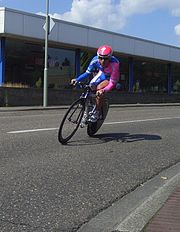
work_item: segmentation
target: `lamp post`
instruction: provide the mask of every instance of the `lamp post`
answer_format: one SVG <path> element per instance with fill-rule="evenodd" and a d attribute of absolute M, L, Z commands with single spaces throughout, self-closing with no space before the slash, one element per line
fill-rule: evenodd
<path fill-rule="evenodd" d="M 47 102 L 48 96 L 47 98 L 48 92 L 48 43 L 49 27 L 49 0 L 46 0 L 46 16 L 45 37 L 45 54 L 44 71 L 44 81 L 43 98 L 43 106 L 45 107 L 47 106 Z"/>

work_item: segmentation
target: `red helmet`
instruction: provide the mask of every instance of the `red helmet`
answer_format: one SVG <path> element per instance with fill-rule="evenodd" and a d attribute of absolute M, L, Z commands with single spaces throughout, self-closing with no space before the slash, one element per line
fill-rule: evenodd
<path fill-rule="evenodd" d="M 100 46 L 97 51 L 97 56 L 99 57 L 106 58 L 110 58 L 112 55 L 113 51 L 111 47 L 107 45 L 102 45 L 104 46 Z"/>

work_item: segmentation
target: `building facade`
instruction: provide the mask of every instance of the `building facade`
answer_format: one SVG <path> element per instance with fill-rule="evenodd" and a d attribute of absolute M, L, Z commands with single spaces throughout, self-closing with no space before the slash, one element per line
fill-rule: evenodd
<path fill-rule="evenodd" d="M 55 89 L 68 89 L 70 79 L 85 71 L 90 60 L 96 53 L 96 49 L 103 44 L 108 44 L 112 46 L 114 50 L 114 55 L 119 58 L 121 75 L 120 81 L 121 85 L 120 92 L 124 92 L 131 93 L 135 92 L 142 93 L 155 93 L 176 94 L 180 93 L 180 48 L 145 40 L 94 28 L 60 20 L 53 19 L 55 25 L 49 36 L 48 59 L 48 88 Z M 45 21 L 45 17 L 37 15 L 6 8 L 0 8 L 0 87 L 7 87 L 32 88 L 43 88 L 44 58 L 44 44 L 45 32 L 43 28 Z"/>

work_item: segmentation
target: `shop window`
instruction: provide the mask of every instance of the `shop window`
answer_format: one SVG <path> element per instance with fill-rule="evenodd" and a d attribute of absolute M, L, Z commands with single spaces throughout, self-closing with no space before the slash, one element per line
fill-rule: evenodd
<path fill-rule="evenodd" d="M 26 87 L 35 87 L 36 81 L 43 76 L 44 54 L 43 46 L 39 44 L 33 44 L 29 42 L 27 42 L 12 40 L 7 39 L 6 41 L 5 60 L 5 84 L 7 85 L 9 84 L 13 86 Z"/>
<path fill-rule="evenodd" d="M 27 87 L 40 88 L 44 87 L 43 86 L 44 72 L 44 48 L 42 44 L 35 44 L 28 42 L 18 41 L 6 39 L 5 64 L 5 83 L 7 86 L 9 82 L 13 86 Z M 66 88 L 69 84 L 70 79 L 73 78 L 75 71 L 75 51 L 68 50 L 55 48 L 48 48 L 48 88 Z"/>
<path fill-rule="evenodd" d="M 174 64 L 172 64 L 172 72 L 173 86 L 173 92 L 176 93 L 180 93 L 180 65 Z"/>
<path fill-rule="evenodd" d="M 129 71 L 128 58 L 120 56 L 115 56 L 119 59 L 120 63 L 120 75 L 119 84 L 117 86 L 117 90 L 120 90 L 122 92 L 128 92 L 129 84 Z M 119 85 L 119 89 L 118 87 Z"/>
<path fill-rule="evenodd" d="M 48 51 L 48 79 L 49 87 L 52 88 L 68 88 L 70 81 L 74 76 L 75 74 L 75 51 L 61 49 L 53 48 L 49 48 Z"/>
<path fill-rule="evenodd" d="M 157 63 L 144 60 L 135 60 L 134 63 L 134 84 L 133 88 L 134 92 L 167 92 L 167 64 L 161 63 Z"/>

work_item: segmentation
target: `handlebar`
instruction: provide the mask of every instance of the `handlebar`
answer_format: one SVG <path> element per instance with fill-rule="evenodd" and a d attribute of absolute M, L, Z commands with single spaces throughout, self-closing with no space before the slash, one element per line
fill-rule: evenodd
<path fill-rule="evenodd" d="M 71 84 L 71 86 L 78 87 L 81 89 L 83 89 L 87 91 L 91 91 L 89 92 L 93 93 L 94 96 L 99 96 L 100 97 L 103 93 L 102 94 L 97 91 L 97 92 L 92 90 L 92 89 L 89 84 L 87 84 L 83 82 L 77 82 L 77 81 L 73 84 Z"/>
<path fill-rule="evenodd" d="M 77 86 L 81 89 L 89 89 L 90 90 L 91 89 L 89 85 L 90 84 L 87 84 L 83 82 L 75 82 L 74 84 L 70 84 L 71 86 L 75 86 L 76 87 Z"/>

